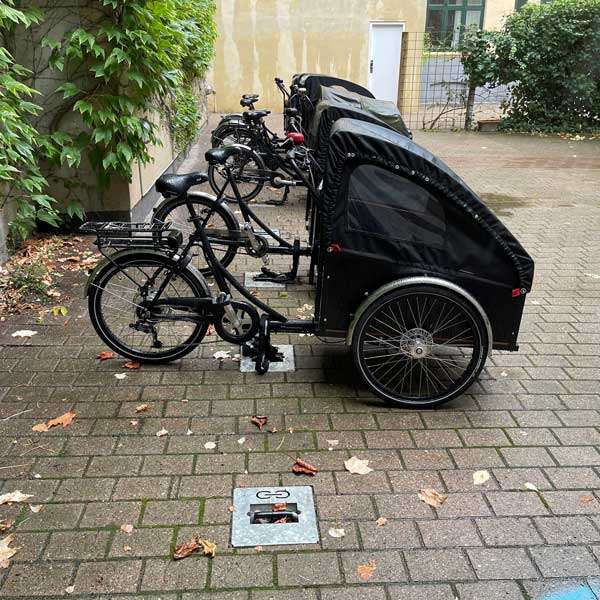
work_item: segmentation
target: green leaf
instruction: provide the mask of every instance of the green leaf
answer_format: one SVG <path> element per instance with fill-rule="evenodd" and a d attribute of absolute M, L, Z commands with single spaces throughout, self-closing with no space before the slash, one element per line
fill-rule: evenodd
<path fill-rule="evenodd" d="M 79 94 L 81 90 L 75 84 L 70 82 L 67 82 L 60 86 L 55 90 L 58 92 L 63 92 L 64 99 L 70 98 Z"/>

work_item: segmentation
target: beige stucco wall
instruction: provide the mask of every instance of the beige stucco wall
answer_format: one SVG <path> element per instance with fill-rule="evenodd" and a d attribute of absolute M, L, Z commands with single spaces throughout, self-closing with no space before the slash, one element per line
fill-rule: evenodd
<path fill-rule="evenodd" d="M 505 17 L 514 11 L 515 7 L 515 0 L 487 0 L 486 3 L 484 17 L 484 29 L 489 30 L 496 30 L 500 28 Z"/>
<path fill-rule="evenodd" d="M 406 32 L 423 32 L 425 27 L 426 0 L 218 0 L 217 22 L 219 33 L 212 82 L 216 92 L 214 109 L 218 111 L 238 111 L 241 93 L 253 92 L 261 94 L 260 106 L 281 111 L 281 96 L 272 81 L 275 76 L 281 77 L 288 83 L 293 74 L 300 72 L 316 72 L 335 75 L 366 86 L 368 73 L 369 22 L 376 21 L 404 22 Z"/>

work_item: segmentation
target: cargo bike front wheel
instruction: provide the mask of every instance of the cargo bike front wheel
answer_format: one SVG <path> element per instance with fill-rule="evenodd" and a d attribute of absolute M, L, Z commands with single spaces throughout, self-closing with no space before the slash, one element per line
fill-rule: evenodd
<path fill-rule="evenodd" d="M 485 322 L 477 307 L 461 294 L 437 285 L 413 285 L 391 291 L 374 301 L 359 318 L 353 337 L 353 352 L 356 365 L 367 384 L 378 396 L 397 405 L 408 407 L 431 407 L 447 402 L 463 393 L 474 381 L 484 366 L 488 351 L 489 337 Z"/>

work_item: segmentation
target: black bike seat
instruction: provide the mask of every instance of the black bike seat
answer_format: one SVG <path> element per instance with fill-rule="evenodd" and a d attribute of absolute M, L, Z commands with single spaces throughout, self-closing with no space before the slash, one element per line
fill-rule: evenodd
<path fill-rule="evenodd" d="M 294 117 L 298 116 L 299 112 L 298 109 L 291 107 L 289 107 L 285 109 L 285 115 L 290 117 Z"/>
<path fill-rule="evenodd" d="M 240 105 L 243 107 L 247 107 L 252 106 L 257 99 L 253 97 L 248 97 L 250 98 L 244 98 L 240 101 Z"/>
<path fill-rule="evenodd" d="M 179 196 L 184 194 L 193 186 L 201 184 L 209 180 L 207 174 L 200 172 L 194 172 L 192 173 L 179 175 L 175 174 L 165 174 L 157 180 L 155 186 L 157 191 L 164 196 Z"/>
<path fill-rule="evenodd" d="M 256 122 L 260 120 L 266 116 L 270 114 L 271 111 L 267 110 L 254 110 L 250 111 L 243 112 L 243 120 Z"/>
<path fill-rule="evenodd" d="M 210 149 L 205 153 L 205 158 L 208 163 L 213 165 L 216 164 L 223 164 L 230 158 L 238 155 L 243 152 L 243 149 L 237 146 L 227 146 L 223 147 L 219 147 Z"/>

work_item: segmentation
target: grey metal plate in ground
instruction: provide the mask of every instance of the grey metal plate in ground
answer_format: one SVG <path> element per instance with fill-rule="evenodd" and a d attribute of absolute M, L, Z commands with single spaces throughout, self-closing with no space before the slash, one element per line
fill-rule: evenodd
<path fill-rule="evenodd" d="M 257 281 L 253 278 L 261 273 L 259 272 L 245 272 L 245 276 L 244 283 L 245 287 L 254 288 L 266 288 L 281 289 L 285 289 L 285 284 L 278 283 L 270 281 Z"/>
<path fill-rule="evenodd" d="M 233 547 L 247 547 L 298 544 L 317 544 L 319 539 L 312 486 L 296 486 L 276 487 L 238 488 L 234 489 L 233 500 L 234 511 L 232 516 L 231 542 Z M 255 512 L 273 510 L 273 505 L 278 503 L 286 503 L 297 516 L 297 522 L 280 524 L 272 523 L 251 523 Z"/>
<path fill-rule="evenodd" d="M 276 346 L 283 355 L 284 359 L 282 362 L 271 362 L 269 368 L 269 372 L 290 372 L 295 371 L 295 359 L 293 345 L 276 344 Z M 255 362 L 249 357 L 244 356 L 240 347 L 240 373 L 255 372 Z"/>

